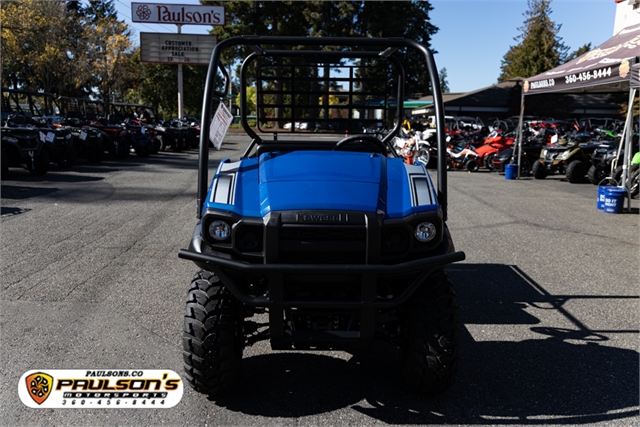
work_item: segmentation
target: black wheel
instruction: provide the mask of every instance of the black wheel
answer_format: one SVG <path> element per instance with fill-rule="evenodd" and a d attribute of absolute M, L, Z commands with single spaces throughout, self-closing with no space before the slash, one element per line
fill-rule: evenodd
<path fill-rule="evenodd" d="M 1 150 L 1 155 L 0 159 L 1 167 L 0 177 L 5 178 L 8 176 L 9 168 L 9 163 L 4 149 Z"/>
<path fill-rule="evenodd" d="M 547 171 L 545 167 L 544 163 L 540 162 L 541 161 L 536 161 L 533 166 L 532 171 L 533 175 L 535 179 L 545 179 L 547 175 Z"/>
<path fill-rule="evenodd" d="M 485 167 L 489 169 L 490 171 L 494 171 L 495 170 L 495 166 L 493 164 L 493 160 L 495 156 L 495 153 L 491 153 L 485 157 L 484 162 Z"/>
<path fill-rule="evenodd" d="M 374 136 L 369 134 L 357 134 L 359 135 L 354 135 L 344 138 L 336 143 L 333 150 L 339 150 L 352 143 L 359 142 L 364 143 L 376 148 L 375 152 L 383 153 L 387 153 L 387 148 L 385 144 L 381 140 Z"/>
<path fill-rule="evenodd" d="M 470 159 L 465 162 L 465 167 L 467 171 L 471 172 L 475 172 L 479 170 L 479 164 L 477 160 L 475 159 Z"/>
<path fill-rule="evenodd" d="M 574 160 L 567 166 L 565 174 L 567 180 L 571 183 L 580 183 L 584 182 L 584 178 L 586 173 L 586 167 L 584 163 L 579 160 Z"/>
<path fill-rule="evenodd" d="M 185 147 L 185 143 L 184 138 L 179 137 L 175 137 L 172 146 L 172 150 L 176 152 L 181 152 Z"/>
<path fill-rule="evenodd" d="M 122 139 L 114 141 L 114 146 L 113 153 L 112 153 L 116 158 L 123 159 L 129 156 L 130 152 L 130 146 L 128 141 L 124 139 Z"/>
<path fill-rule="evenodd" d="M 161 151 L 166 151 L 169 147 L 171 145 L 170 142 L 171 139 L 168 136 L 164 135 L 159 135 L 157 136 L 158 146 L 158 150 Z"/>
<path fill-rule="evenodd" d="M 437 394 L 445 391 L 451 384 L 457 370 L 458 353 L 459 349 L 458 308 L 452 282 L 444 272 L 440 271 L 433 274 L 402 307 L 404 324 L 402 340 L 400 347 L 402 360 L 402 372 L 405 380 L 410 387 L 420 392 L 428 394 Z"/>
<path fill-rule="evenodd" d="M 188 383 L 197 391 L 211 395 L 220 394 L 232 388 L 239 375 L 244 342 L 242 305 L 220 282 L 212 272 L 201 271 L 193 277 L 188 295 L 184 323 L 183 349 L 184 366 Z"/>
<path fill-rule="evenodd" d="M 99 163 L 103 160 L 104 156 L 104 149 L 101 143 L 93 145 L 87 149 L 86 156 L 88 162 L 91 163 Z"/>
<path fill-rule="evenodd" d="M 589 181 L 590 182 L 595 185 L 598 185 L 599 183 L 604 177 L 600 169 L 595 166 L 596 165 L 591 165 L 587 173 L 587 177 Z"/>
<path fill-rule="evenodd" d="M 30 157 L 27 161 L 27 169 L 32 175 L 39 176 L 45 175 L 49 169 L 49 157 L 48 153 L 46 149 L 42 148 L 39 155 L 31 159 Z"/>
<path fill-rule="evenodd" d="M 77 160 L 77 151 L 75 147 L 70 147 L 65 154 L 64 158 L 63 158 L 59 161 L 57 163 L 59 167 L 64 169 L 68 169 L 72 168 L 75 164 Z"/>
<path fill-rule="evenodd" d="M 142 157 L 149 157 L 151 153 L 152 148 L 151 147 L 151 141 L 140 146 L 136 146 L 135 151 L 137 156 Z"/>

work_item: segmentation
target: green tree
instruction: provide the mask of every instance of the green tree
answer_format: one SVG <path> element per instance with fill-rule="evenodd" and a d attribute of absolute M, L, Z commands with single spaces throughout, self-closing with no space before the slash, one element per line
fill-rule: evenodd
<path fill-rule="evenodd" d="M 2 22 L 2 74 L 4 85 L 48 92 L 56 92 L 61 82 L 69 71 L 70 63 L 68 56 L 70 46 L 66 37 L 69 25 L 69 21 L 64 1 L 60 0 L 43 1 L 31 0 L 19 0 L 21 1 L 3 3 L 1 12 Z"/>
<path fill-rule="evenodd" d="M 577 58 L 586 53 L 592 50 L 592 46 L 591 43 L 587 43 L 581 47 L 576 50 L 572 51 L 566 58 L 566 62 L 570 61 Z"/>
<path fill-rule="evenodd" d="M 178 116 L 177 99 L 177 64 L 168 64 L 146 63 L 141 62 L 139 48 L 135 48 L 131 55 L 129 67 L 132 71 L 121 84 L 127 88 L 123 95 L 123 99 L 128 102 L 144 104 L 153 106 L 161 116 L 167 119 Z M 206 66 L 189 65 L 183 64 L 184 110 L 187 115 L 200 115 L 202 105 L 202 95 L 204 91 L 204 84 L 207 68 Z"/>
<path fill-rule="evenodd" d="M 523 14 L 526 18 L 522 27 L 517 28 L 522 33 L 513 39 L 519 43 L 511 47 L 502 59 L 501 66 L 501 73 L 497 81 L 501 82 L 516 77 L 530 77 L 551 69 L 565 62 L 567 55 L 568 47 L 562 43 L 562 39 L 558 36 L 561 26 L 552 21 L 550 17 L 552 11 L 550 5 L 552 0 L 528 0 L 528 10 Z"/>
<path fill-rule="evenodd" d="M 447 71 L 445 67 L 443 67 L 439 72 L 439 82 L 442 93 L 446 93 L 450 92 L 450 91 L 447 79 L 448 75 L 447 76 Z"/>

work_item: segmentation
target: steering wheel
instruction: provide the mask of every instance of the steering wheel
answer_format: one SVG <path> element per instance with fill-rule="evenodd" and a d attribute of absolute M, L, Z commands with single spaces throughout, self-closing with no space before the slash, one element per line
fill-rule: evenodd
<path fill-rule="evenodd" d="M 360 142 L 365 143 L 376 148 L 376 152 L 384 154 L 387 152 L 387 147 L 385 143 L 376 137 L 372 135 L 368 134 L 355 134 L 357 135 L 352 135 L 341 140 L 336 143 L 333 150 L 339 150 L 343 148 L 347 145 L 356 142 Z"/>

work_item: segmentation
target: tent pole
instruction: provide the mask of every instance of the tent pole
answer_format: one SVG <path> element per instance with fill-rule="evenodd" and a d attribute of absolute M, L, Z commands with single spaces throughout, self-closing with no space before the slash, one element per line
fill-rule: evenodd
<path fill-rule="evenodd" d="M 523 125 L 523 121 L 525 105 L 525 99 L 523 87 L 521 87 L 521 104 L 519 120 L 518 126 L 517 141 L 517 179 L 521 178 L 520 177 L 521 166 L 522 144 L 523 133 L 522 131 Z"/>
<path fill-rule="evenodd" d="M 628 213 L 631 209 L 630 180 L 630 169 L 631 153 L 633 149 L 633 108 L 637 89 L 631 88 L 629 95 L 628 110 L 625 125 L 624 154 L 623 169 L 621 178 L 623 186 L 626 190 L 627 209 Z"/>

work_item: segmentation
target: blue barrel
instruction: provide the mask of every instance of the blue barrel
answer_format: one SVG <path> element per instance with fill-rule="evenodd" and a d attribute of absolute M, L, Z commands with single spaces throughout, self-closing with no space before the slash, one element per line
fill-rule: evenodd
<path fill-rule="evenodd" d="M 516 164 L 506 164 L 505 167 L 505 179 L 509 180 L 513 180 L 517 178 L 517 171 L 518 165 Z"/>
<path fill-rule="evenodd" d="M 626 194 L 626 189 L 622 188 L 614 187 L 605 187 L 604 196 L 605 200 L 604 203 L 604 211 L 607 213 L 622 213 L 623 209 L 624 201 Z"/>
<path fill-rule="evenodd" d="M 605 190 L 608 189 L 612 188 L 616 188 L 618 187 L 610 186 L 600 186 L 598 187 L 597 208 L 599 210 L 604 210 L 605 206 Z"/>

